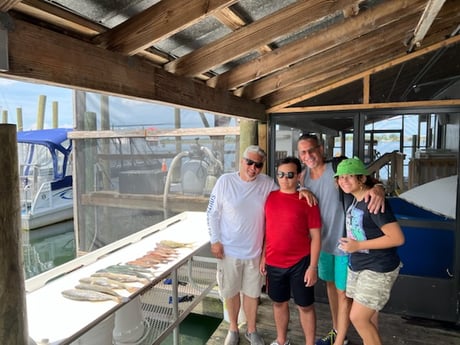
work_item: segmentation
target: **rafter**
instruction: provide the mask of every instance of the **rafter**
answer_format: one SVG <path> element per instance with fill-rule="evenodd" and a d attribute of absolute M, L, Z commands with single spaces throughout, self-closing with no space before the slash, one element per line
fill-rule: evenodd
<path fill-rule="evenodd" d="M 6 12 L 13 8 L 16 5 L 22 1 L 20 0 L 4 0 L 0 1 L 0 12 Z"/>
<path fill-rule="evenodd" d="M 420 46 L 421 42 L 427 33 L 432 24 L 445 2 L 445 0 L 429 0 L 423 13 L 415 29 L 414 34 L 409 44 L 409 52 L 413 50 L 416 47 Z"/>
<path fill-rule="evenodd" d="M 393 23 L 397 21 L 394 13 L 401 13 L 402 17 L 415 13 L 422 12 L 425 1 L 421 0 L 401 0 L 397 1 L 385 2 L 375 8 L 370 9 L 361 13 L 355 17 L 349 18 L 342 23 L 338 23 L 326 28 L 315 34 L 293 42 L 264 55 L 256 60 L 252 60 L 244 64 L 237 66 L 228 72 L 212 78 L 208 81 L 208 85 L 228 89 L 235 88 L 283 69 L 289 67 L 298 62 L 325 51 L 374 30 L 378 29 L 378 27 Z M 347 35 L 342 34 L 347 31 Z"/>
<path fill-rule="evenodd" d="M 411 53 L 403 55 L 381 64 L 369 68 L 349 76 L 344 76 L 338 81 L 333 82 L 327 81 L 315 89 L 311 89 L 308 91 L 293 93 L 293 90 L 283 90 L 284 95 L 271 95 L 271 104 L 267 110 L 268 113 L 285 112 L 283 109 L 302 101 L 332 90 L 363 78 L 364 76 L 376 73 L 431 52 L 435 51 L 441 48 L 460 43 L 460 36 L 454 36 L 443 41 Z"/>
<path fill-rule="evenodd" d="M 243 93 L 244 97 L 251 99 L 256 99 L 296 83 L 304 79 L 310 79 L 314 76 L 324 73 L 329 73 L 332 66 L 338 63 L 342 65 L 344 62 L 356 60 L 360 56 L 367 54 L 371 54 L 382 47 L 392 45 L 392 49 L 398 48 L 401 54 L 405 54 L 405 48 L 401 43 L 402 39 L 399 33 L 406 31 L 411 27 L 411 23 L 415 23 L 418 17 L 417 13 L 405 17 L 406 20 L 379 27 L 371 33 L 364 35 L 357 35 L 357 38 L 336 46 L 320 54 L 314 55 L 294 65 L 260 79 L 245 87 Z"/>
<path fill-rule="evenodd" d="M 15 59 L 11 59 L 8 74 L 24 80 L 32 80 L 80 89 L 89 90 L 132 98 L 163 102 L 169 104 L 187 107 L 219 114 L 265 120 L 264 106 L 232 95 L 227 92 L 213 89 L 195 81 L 172 75 L 142 59 L 134 57 L 128 57 L 105 50 L 95 46 L 43 28 L 15 19 L 14 28 L 9 34 L 9 52 Z"/>
<path fill-rule="evenodd" d="M 217 11 L 214 15 L 218 20 L 228 27 L 233 31 L 236 31 L 249 24 L 243 19 L 241 15 L 239 15 L 236 11 L 229 7 Z M 265 53 L 272 50 L 269 45 L 264 45 L 258 48 L 258 49 L 261 54 Z"/>
<path fill-rule="evenodd" d="M 325 2 L 321 0 L 313 0 L 299 2 L 285 8 L 266 18 L 261 19 L 245 27 L 245 30 L 239 30 L 208 45 L 200 48 L 165 65 L 165 69 L 170 72 L 178 75 L 191 76 L 210 70 L 214 67 L 220 65 L 244 55 L 254 50 L 258 47 L 271 42 L 287 34 L 298 31 L 323 19 L 346 8 L 355 4 L 357 0 L 342 0 L 335 2 Z"/>
<path fill-rule="evenodd" d="M 70 12 L 60 7 L 54 6 L 49 3 L 37 0 L 26 0 L 18 2 L 14 7 L 14 10 L 24 13 L 48 23 L 52 23 L 66 30 L 82 35 L 86 38 L 90 38 L 105 31 L 107 29 L 101 25 L 90 21 L 76 14 Z"/>
<path fill-rule="evenodd" d="M 95 41 L 102 47 L 128 55 L 133 55 L 151 46 L 156 42 L 172 35 L 195 23 L 203 18 L 237 2 L 237 0 L 196 0 L 192 1 L 186 0 L 164 0 L 157 3 L 148 9 L 131 18 L 96 38 Z"/>

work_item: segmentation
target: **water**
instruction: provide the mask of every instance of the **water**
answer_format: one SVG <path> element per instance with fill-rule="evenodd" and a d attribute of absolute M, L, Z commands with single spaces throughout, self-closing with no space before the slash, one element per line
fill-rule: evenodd
<path fill-rule="evenodd" d="M 56 267 L 75 258 L 76 256 L 76 247 L 73 220 L 68 221 L 29 231 L 23 231 L 22 236 L 24 263 L 24 267 L 25 279 L 27 279 Z"/>
<path fill-rule="evenodd" d="M 190 313 L 179 326 L 179 332 L 180 344 L 195 345 L 205 345 L 210 337 L 221 323 L 222 319 L 217 318 L 200 314 Z M 160 345 L 173 345 L 173 336 L 171 333 Z"/>

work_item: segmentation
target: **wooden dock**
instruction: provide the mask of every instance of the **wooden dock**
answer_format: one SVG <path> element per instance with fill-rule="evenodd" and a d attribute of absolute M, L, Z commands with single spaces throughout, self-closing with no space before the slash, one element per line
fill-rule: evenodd
<path fill-rule="evenodd" d="M 430 320 L 412 319 L 405 318 L 399 315 L 384 313 L 380 313 L 380 329 L 383 345 L 460 345 L 460 325 L 446 324 Z M 271 302 L 267 295 L 262 295 L 258 316 L 258 329 L 265 341 L 267 345 L 276 339 L 276 332 L 274 322 Z M 300 345 L 304 344 L 304 338 L 300 326 L 296 305 L 290 304 L 291 317 L 288 334 L 292 345 Z M 329 306 L 324 303 L 316 302 L 317 324 L 317 337 L 325 335 L 331 327 L 329 312 Z M 222 345 L 228 330 L 228 323 L 225 321 L 222 322 L 205 345 Z M 348 333 L 349 345 L 362 345 L 362 340 L 351 325 Z M 240 326 L 240 344 L 250 344 L 244 337 L 245 325 Z M 217 299 L 215 303 L 220 303 Z"/>

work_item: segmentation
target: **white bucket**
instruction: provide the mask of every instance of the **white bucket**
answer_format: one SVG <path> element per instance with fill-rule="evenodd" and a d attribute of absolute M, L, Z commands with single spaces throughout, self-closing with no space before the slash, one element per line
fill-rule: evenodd
<path fill-rule="evenodd" d="M 114 325 L 114 317 L 112 313 L 111 315 L 84 334 L 80 338 L 75 341 L 70 344 L 72 345 L 112 345 L 112 333 Z M 38 344 L 42 344 L 40 341 Z M 43 343 L 44 345 L 49 343 Z"/>
<path fill-rule="evenodd" d="M 242 295 L 240 295 L 240 309 L 238 314 L 238 318 L 237 320 L 238 324 L 241 324 L 246 322 L 246 320 L 245 313 L 244 313 L 242 301 L 243 299 Z M 230 322 L 229 318 L 228 311 L 225 300 L 223 300 L 223 317 L 226 322 Z"/>
<path fill-rule="evenodd" d="M 137 297 L 115 312 L 115 326 L 113 329 L 113 344 L 118 345 L 125 345 L 137 344 L 137 342 L 143 338 L 145 331 L 145 327 L 141 307 L 140 297 L 138 295 Z"/>

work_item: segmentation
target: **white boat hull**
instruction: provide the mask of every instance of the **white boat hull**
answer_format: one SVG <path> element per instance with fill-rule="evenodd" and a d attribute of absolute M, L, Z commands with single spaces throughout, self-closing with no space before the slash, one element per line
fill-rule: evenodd
<path fill-rule="evenodd" d="M 72 148 L 72 144 L 67 134 L 72 129 L 59 128 L 27 131 L 17 132 L 18 148 L 18 156 L 20 176 L 20 184 L 21 222 L 23 230 L 31 230 L 68 220 L 73 218 L 73 190 L 72 176 L 67 173 L 72 171 L 70 166 L 71 162 L 70 156 Z"/>
<path fill-rule="evenodd" d="M 72 186 L 64 187 L 56 190 L 52 190 L 51 183 L 48 182 L 43 184 L 28 210 L 23 210 L 21 217 L 22 230 L 31 230 L 68 220 L 73 219 L 73 193 Z"/>
<path fill-rule="evenodd" d="M 21 224 L 23 230 L 31 230 L 57 223 L 72 219 L 73 217 L 73 204 L 60 208 L 52 209 L 35 214 L 29 214 L 21 216 Z"/>

